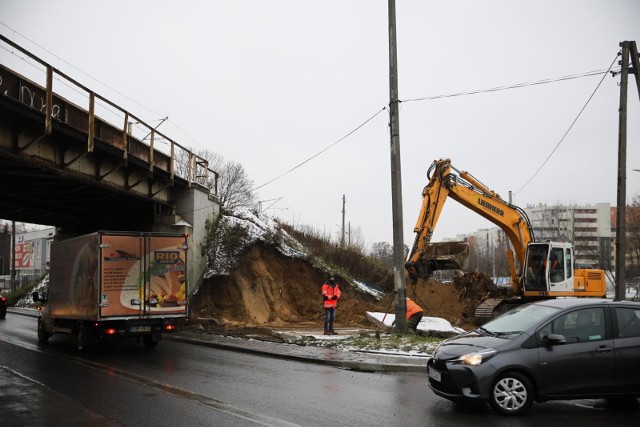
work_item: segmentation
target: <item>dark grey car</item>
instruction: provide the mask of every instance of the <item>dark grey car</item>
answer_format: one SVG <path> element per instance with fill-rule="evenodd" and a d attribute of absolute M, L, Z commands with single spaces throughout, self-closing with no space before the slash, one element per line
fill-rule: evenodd
<path fill-rule="evenodd" d="M 602 398 L 640 396 L 640 303 L 599 299 L 581 298 L 577 299 L 552 299 L 520 306 L 474 330 L 445 341 L 440 345 L 427 365 L 429 386 L 437 395 L 455 401 L 470 401 L 489 402 L 495 411 L 503 414 L 520 415 L 526 412 L 535 400 Z"/>

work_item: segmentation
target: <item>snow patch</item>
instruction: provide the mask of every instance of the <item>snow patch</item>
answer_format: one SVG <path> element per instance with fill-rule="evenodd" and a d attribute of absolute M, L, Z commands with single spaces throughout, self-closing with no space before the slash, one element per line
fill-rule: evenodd
<path fill-rule="evenodd" d="M 378 301 L 382 299 L 384 295 L 384 292 L 374 286 L 361 281 L 353 280 L 355 287 L 361 291 L 370 295 L 374 296 Z"/>
<path fill-rule="evenodd" d="M 450 322 L 445 319 L 437 317 L 428 317 L 424 316 L 419 323 L 417 327 L 418 334 L 428 336 L 446 337 L 456 335 L 465 332 L 465 330 L 458 327 L 452 326 Z M 372 312 L 367 311 L 366 314 L 367 319 L 388 333 L 390 331 L 395 321 L 395 314 L 388 313 Z"/>

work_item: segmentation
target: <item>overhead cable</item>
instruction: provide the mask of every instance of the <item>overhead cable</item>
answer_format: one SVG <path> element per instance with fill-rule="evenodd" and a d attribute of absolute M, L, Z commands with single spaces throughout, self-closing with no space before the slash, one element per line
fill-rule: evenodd
<path fill-rule="evenodd" d="M 445 94 L 426 97 L 412 98 L 399 101 L 403 103 L 433 100 L 478 94 L 487 93 L 532 86 L 559 82 L 564 81 L 608 73 L 611 67 L 606 71 L 600 70 L 576 74 L 553 78 L 544 79 L 539 81 L 518 83 L 511 85 L 494 87 L 494 88 L 483 89 L 461 92 L 450 94 Z"/>
<path fill-rule="evenodd" d="M 531 177 L 518 191 L 514 192 L 514 195 L 517 194 L 525 188 L 536 176 L 549 160 L 562 143 L 584 111 L 601 85 L 607 75 L 615 63 L 617 59 L 618 55 L 616 56 L 607 70 L 604 72 L 602 77 L 597 85 L 589 97 L 586 102 L 570 125 L 569 127 L 560 140 L 556 145 L 551 152 Z"/>
<path fill-rule="evenodd" d="M 317 157 L 350 136 L 368 123 L 381 113 L 381 112 L 386 110 L 388 108 L 384 107 L 341 138 L 333 143 L 312 156 L 303 161 L 285 172 L 265 183 L 257 187 L 253 188 L 253 192 L 279 179 L 295 170 L 305 164 Z"/>

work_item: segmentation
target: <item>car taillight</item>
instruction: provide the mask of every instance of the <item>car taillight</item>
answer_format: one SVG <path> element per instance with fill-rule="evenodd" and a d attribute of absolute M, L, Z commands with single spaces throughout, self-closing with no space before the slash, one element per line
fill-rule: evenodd
<path fill-rule="evenodd" d="M 5 302 L 6 300 L 6 298 L 4 297 L 0 297 L 0 301 Z"/>
<path fill-rule="evenodd" d="M 164 329 L 167 331 L 171 331 L 176 329 L 176 325 L 170 324 L 166 324 L 168 325 L 164 325 Z"/>
<path fill-rule="evenodd" d="M 105 329 L 104 332 L 105 335 L 113 335 L 117 333 L 117 329 L 113 328 L 107 328 L 109 329 Z"/>

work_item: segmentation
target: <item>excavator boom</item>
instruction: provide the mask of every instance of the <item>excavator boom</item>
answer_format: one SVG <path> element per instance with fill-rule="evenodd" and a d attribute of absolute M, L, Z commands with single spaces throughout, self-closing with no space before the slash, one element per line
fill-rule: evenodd
<path fill-rule="evenodd" d="M 524 264 L 527 245 L 534 240 L 533 230 L 525 212 L 516 206 L 509 203 L 467 172 L 460 172 L 452 166 L 449 159 L 435 160 L 428 171 L 429 182 L 423 190 L 423 203 L 415 228 L 416 237 L 406 265 L 410 276 L 414 279 L 418 277 L 425 277 L 437 269 L 459 269 L 467 267 L 465 258 L 469 255 L 468 243 L 458 242 L 430 243 L 434 230 L 447 198 L 451 198 L 500 227 L 511 241 L 516 260 L 521 268 Z M 510 267 L 511 281 L 517 293 L 520 289 L 520 283 L 513 257 L 510 253 Z"/>

